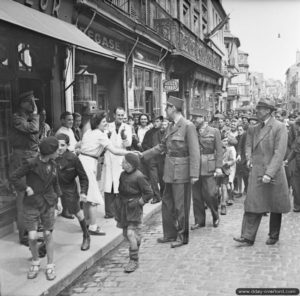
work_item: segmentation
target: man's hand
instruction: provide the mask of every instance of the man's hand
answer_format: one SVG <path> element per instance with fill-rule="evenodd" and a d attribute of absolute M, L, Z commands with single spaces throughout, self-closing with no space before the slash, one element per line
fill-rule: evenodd
<path fill-rule="evenodd" d="M 252 168 L 252 164 L 251 160 L 248 160 L 247 162 L 247 166 L 249 169 Z"/>
<path fill-rule="evenodd" d="M 27 196 L 31 196 L 34 195 L 34 192 L 32 188 L 28 186 L 25 191 L 27 195 Z"/>
<path fill-rule="evenodd" d="M 57 215 L 61 214 L 63 210 L 62 203 L 61 202 L 61 198 L 58 198 L 57 207 Z"/>
<path fill-rule="evenodd" d="M 38 112 L 37 106 L 34 99 L 32 99 L 33 110 L 33 114 L 37 114 Z"/>
<path fill-rule="evenodd" d="M 81 201 L 83 202 L 87 202 L 87 195 L 85 193 L 81 193 L 80 196 Z"/>
<path fill-rule="evenodd" d="M 262 179 L 262 182 L 267 184 L 271 182 L 271 177 L 267 175 L 264 175 Z"/>
<path fill-rule="evenodd" d="M 241 160 L 241 156 L 239 154 L 236 159 L 236 162 L 240 162 Z"/>
<path fill-rule="evenodd" d="M 195 184 L 198 180 L 200 178 L 192 177 L 190 180 L 191 185 L 192 184 Z"/>
<path fill-rule="evenodd" d="M 288 160 L 284 160 L 283 164 L 285 165 L 283 166 L 288 166 L 288 162 L 289 164 Z"/>
<path fill-rule="evenodd" d="M 223 173 L 221 169 L 222 168 L 216 168 L 215 173 L 215 175 L 216 177 L 224 175 L 223 174 Z"/>

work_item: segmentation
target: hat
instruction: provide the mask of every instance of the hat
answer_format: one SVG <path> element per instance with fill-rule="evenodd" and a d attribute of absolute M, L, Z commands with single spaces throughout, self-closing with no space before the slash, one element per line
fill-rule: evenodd
<path fill-rule="evenodd" d="M 184 104 L 184 100 L 173 96 L 169 96 L 167 100 L 167 104 L 175 106 L 178 109 L 182 109 Z"/>
<path fill-rule="evenodd" d="M 30 101 L 35 100 L 34 93 L 32 90 L 30 91 L 24 92 L 19 95 L 19 103 L 28 102 L 32 102 Z"/>
<path fill-rule="evenodd" d="M 40 144 L 39 147 L 40 153 L 44 156 L 50 155 L 51 154 L 57 151 L 58 147 L 59 147 L 59 143 L 56 137 L 52 136 L 46 138 L 44 138 Z"/>
<path fill-rule="evenodd" d="M 295 120 L 295 124 L 300 125 L 300 117 L 297 117 Z"/>
<path fill-rule="evenodd" d="M 242 114 L 241 116 L 242 120 L 244 118 L 248 119 L 249 116 L 246 114 Z"/>
<path fill-rule="evenodd" d="M 248 121 L 255 120 L 255 121 L 259 121 L 257 117 L 252 115 L 253 116 L 248 116 Z"/>
<path fill-rule="evenodd" d="M 193 109 L 190 111 L 190 115 L 198 116 L 203 117 L 208 116 L 209 112 L 207 110 L 203 109 Z"/>
<path fill-rule="evenodd" d="M 138 168 L 140 164 L 140 160 L 138 156 L 134 153 L 129 153 L 125 155 L 125 159 L 132 167 L 136 169 Z"/>
<path fill-rule="evenodd" d="M 276 110 L 275 103 L 274 101 L 269 98 L 261 98 L 256 106 L 256 108 L 261 107 L 268 108 L 272 110 Z"/>

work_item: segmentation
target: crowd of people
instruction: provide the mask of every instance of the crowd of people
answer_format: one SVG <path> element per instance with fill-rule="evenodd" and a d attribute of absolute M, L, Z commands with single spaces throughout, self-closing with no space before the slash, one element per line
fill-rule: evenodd
<path fill-rule="evenodd" d="M 32 254 L 32 261 L 27 276 L 31 280 L 38 275 L 41 256 L 47 255 L 46 278 L 52 281 L 56 276 L 52 233 L 54 229 L 56 212 L 66 219 L 77 219 L 83 232 L 82 251 L 89 250 L 92 235 L 106 235 L 97 223 L 97 206 L 104 203 L 106 219 L 114 218 L 129 242 L 129 262 L 125 267 L 125 272 L 133 272 L 138 266 L 138 254 L 141 242 L 142 207 L 146 202 L 157 203 L 162 202 L 163 237 L 158 239 L 158 243 L 171 243 L 172 248 L 183 246 L 189 242 L 189 229 L 194 230 L 206 226 L 206 208 L 211 211 L 214 227 L 219 227 L 220 215 L 228 215 L 228 207 L 233 205 L 235 199 L 245 196 L 245 210 L 241 236 L 234 239 L 241 245 L 253 245 L 261 217 L 270 213 L 270 232 L 267 245 L 278 242 L 281 222 L 281 214 L 289 211 L 288 187 L 292 187 L 294 195 L 294 212 L 300 212 L 300 189 L 296 180 L 300 173 L 300 143 L 298 133 L 300 129 L 300 119 L 297 114 L 289 114 L 284 110 L 277 110 L 271 100 L 261 99 L 256 108 L 256 115 L 251 112 L 238 113 L 233 111 L 223 114 L 217 112 L 209 119 L 206 110 L 192 111 L 190 121 L 182 116 L 184 100 L 170 96 L 167 101 L 165 118 L 157 115 L 151 122 L 147 114 L 139 114 L 134 117 L 127 115 L 123 107 L 117 107 L 114 111 L 114 122 L 107 123 L 106 112 L 98 111 L 82 127 L 82 115 L 66 111 L 61 114 L 61 126 L 55 133 L 46 122 L 46 113 L 44 109 L 38 112 L 33 91 L 20 94 L 18 111 L 14 114 L 11 141 L 14 153 L 11 180 L 17 194 L 17 222 L 20 243 L 29 246 Z M 194 224 L 189 228 L 189 218 L 191 199 L 193 200 Z M 40 230 L 45 236 L 42 244 L 38 243 Z"/>

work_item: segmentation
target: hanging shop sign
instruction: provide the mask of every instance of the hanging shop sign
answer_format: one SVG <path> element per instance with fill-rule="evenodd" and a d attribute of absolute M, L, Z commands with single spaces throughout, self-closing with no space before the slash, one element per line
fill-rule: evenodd
<path fill-rule="evenodd" d="M 170 79 L 172 80 L 167 80 L 163 82 L 163 91 L 166 92 L 178 92 L 179 90 L 179 79 Z"/>

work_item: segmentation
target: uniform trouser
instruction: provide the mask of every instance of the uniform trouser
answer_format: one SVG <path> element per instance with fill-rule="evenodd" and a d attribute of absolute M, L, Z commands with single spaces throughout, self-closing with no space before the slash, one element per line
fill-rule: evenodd
<path fill-rule="evenodd" d="M 257 232 L 260 224 L 263 213 L 257 213 L 245 212 L 243 218 L 241 236 L 242 237 L 249 240 L 254 242 L 256 237 Z M 280 230 L 281 226 L 282 214 L 280 213 L 271 213 L 270 215 L 269 226 L 269 237 L 275 239 L 279 239 Z"/>
<path fill-rule="evenodd" d="M 293 186 L 294 208 L 294 209 L 299 210 L 300 210 L 300 175 L 300 167 L 298 166 L 296 166 L 293 177 L 293 183 L 292 181 Z"/>
<path fill-rule="evenodd" d="M 194 212 L 195 224 L 198 224 L 204 226 L 206 218 L 205 207 L 205 203 L 211 211 L 213 219 L 215 220 L 219 219 L 218 208 L 218 195 L 217 197 L 218 190 L 216 180 L 214 176 L 200 176 L 198 181 L 192 185 L 193 207 Z"/>
<path fill-rule="evenodd" d="M 163 232 L 165 238 L 176 238 L 184 243 L 188 243 L 189 237 L 189 216 L 191 197 L 191 190 L 190 183 L 166 183 L 163 195 L 162 202 L 162 212 Z"/>
<path fill-rule="evenodd" d="M 148 167 L 148 175 L 149 179 L 154 195 L 154 199 L 160 200 L 161 198 L 160 190 L 158 186 L 160 180 L 159 163 L 155 162 L 149 162 Z"/>

